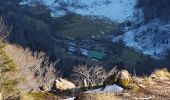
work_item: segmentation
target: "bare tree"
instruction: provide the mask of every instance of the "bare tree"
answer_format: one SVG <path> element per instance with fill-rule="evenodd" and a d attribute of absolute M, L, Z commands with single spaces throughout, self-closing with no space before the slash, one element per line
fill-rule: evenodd
<path fill-rule="evenodd" d="M 45 85 L 52 86 L 52 84 L 57 77 L 60 77 L 60 73 L 56 70 L 56 63 L 59 61 L 54 62 L 50 62 L 49 57 L 46 56 L 46 53 L 42 52 L 33 52 L 28 48 L 25 49 L 21 47 L 16 45 L 8 44 L 8 43 L 4 45 L 4 43 L 3 43 L 10 32 L 4 24 L 2 17 L 0 19 L 0 46 L 3 46 L 2 51 L 5 52 L 5 56 L 6 54 L 8 59 L 9 58 L 13 65 L 16 66 L 17 71 L 13 73 L 7 77 L 9 79 L 22 79 L 26 80 L 23 82 L 19 82 L 18 87 L 20 89 L 23 91 L 38 90 L 40 86 Z M 4 61 L 3 57 L 0 57 L 0 63 L 3 63 Z M 7 80 L 5 79 L 7 78 L 3 75 L 3 77 L 0 77 L 0 80 Z M 0 68 L 0 76 L 2 75 L 1 72 L 2 68 Z M 2 55 L 0 55 L 0 56 L 4 56 Z"/>
<path fill-rule="evenodd" d="M 74 67 L 73 69 L 74 73 L 73 77 L 74 76 L 75 83 L 79 86 L 85 86 L 83 85 L 87 84 L 87 86 L 92 85 L 100 84 L 105 80 L 107 76 L 106 72 L 103 68 L 103 67 L 100 66 L 88 67 L 85 65 L 79 65 L 78 67 Z"/>
<path fill-rule="evenodd" d="M 34 70 L 35 72 L 34 73 L 36 74 L 36 78 L 39 83 L 39 84 L 43 85 L 47 85 L 50 86 L 48 85 L 52 86 L 55 79 L 59 77 L 61 77 L 60 72 L 56 70 L 56 68 L 55 67 L 58 62 L 59 61 L 54 62 L 50 62 L 48 57 L 45 58 L 45 60 L 43 56 L 44 62 L 43 60 L 43 65 L 38 67 L 35 69 Z"/>
<path fill-rule="evenodd" d="M 11 28 L 9 31 L 5 25 L 2 17 L 0 17 L 0 39 L 3 41 L 5 41 L 5 38 L 9 35 Z"/>
<path fill-rule="evenodd" d="M 117 66 L 113 66 L 113 68 L 107 72 L 107 77 L 108 77 L 115 74 L 115 73 L 119 73 L 118 72 Z"/>
<path fill-rule="evenodd" d="M 24 49 L 18 46 L 14 45 L 11 45 L 9 44 L 5 46 L 4 51 L 6 51 L 11 58 L 14 62 L 16 65 L 18 70 L 18 74 L 17 77 L 24 77 L 26 78 L 26 82 L 19 85 L 18 87 L 22 89 L 23 91 L 38 90 L 40 86 L 45 85 L 51 88 L 52 84 L 56 78 L 61 76 L 59 72 L 59 71 L 56 70 L 55 66 L 58 61 L 54 62 L 50 62 L 49 57 L 48 58 L 44 52 L 37 52 L 33 53 L 29 48 Z"/>

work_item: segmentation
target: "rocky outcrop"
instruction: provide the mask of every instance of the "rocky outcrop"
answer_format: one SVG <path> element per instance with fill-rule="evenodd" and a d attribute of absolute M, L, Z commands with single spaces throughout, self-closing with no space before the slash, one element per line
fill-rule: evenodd
<path fill-rule="evenodd" d="M 128 71 L 126 70 L 122 70 L 119 74 L 117 82 L 117 84 L 123 87 L 128 87 L 130 83 L 132 80 L 132 79 Z"/>
<path fill-rule="evenodd" d="M 60 78 L 56 80 L 55 79 L 55 84 L 54 84 L 56 89 L 59 90 L 64 91 L 62 90 L 67 90 L 72 89 L 77 87 L 72 83 L 64 79 Z"/>
<path fill-rule="evenodd" d="M 130 83 L 132 79 L 128 71 L 126 70 L 122 70 L 122 71 L 115 73 L 107 78 L 104 82 L 104 84 L 103 82 L 104 86 L 108 85 L 117 84 L 123 87 L 127 87 Z"/>

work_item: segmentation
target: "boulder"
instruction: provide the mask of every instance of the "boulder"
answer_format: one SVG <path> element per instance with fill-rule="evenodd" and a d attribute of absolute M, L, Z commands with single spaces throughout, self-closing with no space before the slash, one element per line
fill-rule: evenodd
<path fill-rule="evenodd" d="M 72 89 L 77 87 L 72 83 L 64 79 L 60 78 L 56 80 L 55 81 L 55 88 L 58 90 L 62 90 L 60 91 Z"/>
<path fill-rule="evenodd" d="M 103 82 L 104 86 L 108 85 L 117 84 L 121 86 L 122 87 L 127 87 L 130 83 L 132 79 L 128 71 L 126 70 L 122 70 L 122 71 L 115 73 L 107 78 L 104 82 L 104 84 Z"/>
<path fill-rule="evenodd" d="M 129 86 L 129 85 L 132 80 L 132 79 L 128 71 L 126 70 L 122 70 L 121 72 L 120 70 L 118 77 L 117 84 L 125 88 Z"/>

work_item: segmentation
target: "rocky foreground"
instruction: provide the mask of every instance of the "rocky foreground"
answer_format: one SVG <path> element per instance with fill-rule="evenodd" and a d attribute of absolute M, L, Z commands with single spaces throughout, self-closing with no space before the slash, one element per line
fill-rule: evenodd
<path fill-rule="evenodd" d="M 170 89 L 169 91 L 170 85 L 170 73 L 165 69 L 161 70 L 157 70 L 152 74 L 148 77 L 139 77 L 133 76 L 129 83 L 127 82 L 129 81 L 117 83 L 117 85 L 112 85 L 113 87 L 110 86 L 110 91 L 102 91 L 104 92 L 99 91 L 93 92 L 95 91 L 88 92 L 84 92 L 77 96 L 75 100 L 165 100 L 170 99 L 169 92 L 170 94 Z M 124 78 L 126 77 L 126 79 L 128 78 L 126 75 Z M 109 86 L 104 87 L 107 88 L 109 87 Z M 120 79 L 123 80 L 125 80 L 124 79 Z M 123 87 L 125 88 L 120 88 Z"/>
<path fill-rule="evenodd" d="M 72 83 L 64 79 L 60 78 L 54 82 L 54 83 L 53 87 L 49 90 L 45 86 L 41 88 L 41 90 L 43 92 L 37 93 L 32 92 L 28 93 L 21 93 L 20 97 L 19 97 L 15 100 L 165 100 L 170 99 L 169 92 L 170 94 L 170 73 L 165 69 L 161 69 L 163 70 L 156 70 L 154 73 L 147 77 L 141 77 L 133 76 L 131 77 L 127 71 L 123 70 L 116 74 L 117 75 L 112 75 L 106 79 L 103 83 L 103 85 L 97 85 L 85 87 L 77 87 Z M 3 100 L 3 94 L 0 94 L 0 100 Z"/>
<path fill-rule="evenodd" d="M 32 62 L 37 60 L 33 57 L 31 57 L 30 53 L 21 53 L 21 57 L 25 57 L 26 58 L 30 57 L 29 59 L 21 60 L 22 64 L 19 60 L 21 59 L 17 53 L 18 52 L 24 52 L 24 50 L 11 45 L 7 45 L 2 47 L 0 51 L 1 58 L 3 58 L 1 64 L 3 65 L 1 69 L 0 80 L 1 78 L 0 85 L 0 100 L 123 100 L 165 100 L 170 99 L 169 92 L 170 94 L 170 73 L 165 69 L 157 70 L 150 75 L 151 76 L 139 77 L 134 75 L 130 75 L 127 70 L 119 70 L 113 69 L 115 70 L 111 73 L 103 76 L 109 76 L 104 78 L 97 78 L 103 81 L 101 84 L 88 84 L 87 81 L 89 80 L 84 80 L 84 86 L 79 86 L 71 80 L 62 79 L 58 74 L 58 78 L 52 76 L 52 72 L 54 69 L 49 66 L 47 71 L 44 72 L 41 68 L 41 67 L 36 66 L 37 71 L 30 69 L 35 66 L 30 67 L 26 67 L 32 64 L 37 65 L 37 63 L 33 64 Z M 43 71 L 47 77 L 41 77 L 41 73 L 37 79 L 35 75 L 38 71 L 42 73 Z M 95 70 L 91 72 L 95 75 L 94 81 L 97 76 L 96 75 L 100 76 L 102 74 L 96 74 L 100 70 Z M 84 76 L 80 78 L 73 78 L 77 81 L 82 81 L 81 78 L 85 79 Z M 89 70 L 85 67 L 85 69 L 77 71 L 88 72 Z M 99 69 L 103 67 L 94 67 L 94 69 Z M 43 60 L 37 61 L 41 63 Z M 32 71 L 36 71 L 33 74 Z M 82 68 L 83 66 L 77 67 Z M 90 73 L 86 75 L 91 75 Z M 23 61 L 30 61 L 26 62 Z M 53 75 L 56 76 L 56 74 Z"/>

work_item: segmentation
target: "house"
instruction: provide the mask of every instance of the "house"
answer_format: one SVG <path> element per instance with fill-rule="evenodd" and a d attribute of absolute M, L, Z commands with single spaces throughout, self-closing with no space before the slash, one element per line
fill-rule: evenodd
<path fill-rule="evenodd" d="M 105 53 L 93 50 L 89 50 L 84 48 L 80 48 L 80 51 L 81 54 L 89 58 L 95 59 L 96 60 L 100 60 L 105 59 L 103 58 L 107 55 Z M 69 46 L 68 50 L 68 54 L 72 54 L 78 51 L 79 51 L 78 49 L 77 51 L 77 48 L 73 46 Z"/>
<path fill-rule="evenodd" d="M 90 50 L 87 52 L 87 57 L 99 60 L 105 59 L 103 58 L 107 55 L 106 54 L 98 51 Z"/>

